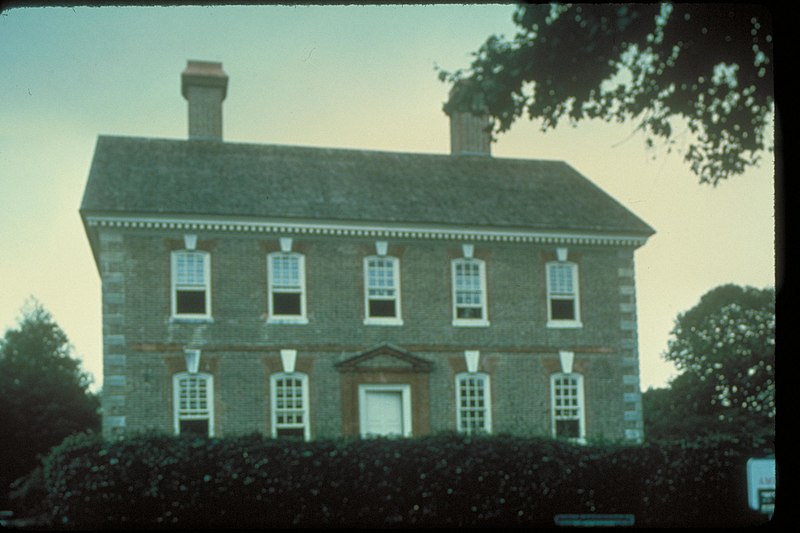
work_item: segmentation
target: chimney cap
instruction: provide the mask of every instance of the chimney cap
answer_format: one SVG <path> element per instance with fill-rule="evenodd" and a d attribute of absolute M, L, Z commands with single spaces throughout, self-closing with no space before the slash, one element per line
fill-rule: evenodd
<path fill-rule="evenodd" d="M 216 87 L 222 89 L 222 100 L 226 97 L 228 77 L 222 68 L 222 63 L 209 61 L 188 60 L 186 69 L 182 72 L 182 95 L 187 98 L 187 86 Z"/>

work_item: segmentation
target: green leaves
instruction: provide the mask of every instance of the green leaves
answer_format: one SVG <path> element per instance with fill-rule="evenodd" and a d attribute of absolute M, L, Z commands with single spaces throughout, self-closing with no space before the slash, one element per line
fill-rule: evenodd
<path fill-rule="evenodd" d="M 664 357 L 696 380 L 706 382 L 702 390 L 716 413 L 730 420 L 741 422 L 748 417 L 770 425 L 775 415 L 775 297 L 773 289 L 758 289 L 733 285 L 724 285 L 709 291 L 696 306 L 678 317 Z"/>
<path fill-rule="evenodd" d="M 772 149 L 768 127 L 774 110 L 772 24 L 770 11 L 759 5 L 679 4 L 520 5 L 512 18 L 521 29 L 512 40 L 491 35 L 475 54 L 469 69 L 450 73 L 439 70 L 439 79 L 456 85 L 467 80 L 466 94 L 453 95 L 444 107 L 445 112 L 461 111 L 488 112 L 494 119 L 495 132 L 505 132 L 521 116 L 541 121 L 543 131 L 555 127 L 566 117 L 574 124 L 591 117 L 611 121 L 632 121 L 645 135 L 647 142 L 671 140 L 674 131 L 687 128 L 696 134 L 683 157 L 701 182 L 714 185 L 759 163 L 758 152 Z M 525 87 L 533 85 L 533 94 L 527 94 Z"/>
<path fill-rule="evenodd" d="M 718 434 L 735 434 L 743 430 L 765 438 L 775 438 L 775 290 L 725 285 L 711 290 L 703 296 L 698 304 L 678 317 L 664 357 L 675 364 L 682 373 L 670 382 L 669 388 L 648 390 L 643 395 L 645 434 L 647 439 L 688 438 Z"/>
<path fill-rule="evenodd" d="M 23 310 L 23 316 L 17 328 L 7 330 L 0 342 L 0 419 L 2 426 L 0 433 L 0 450 L 14 450 L 9 458 L 0 461 L 0 501 L 4 500 L 9 483 L 32 470 L 38 465 L 37 456 L 46 452 L 69 435 L 91 429 L 98 430 L 100 425 L 99 398 L 87 390 L 92 378 L 81 369 L 80 361 L 72 357 L 72 350 L 66 335 L 48 312 L 38 302 L 30 301 Z"/>
<path fill-rule="evenodd" d="M 54 517 L 66 528 L 83 529 L 177 527 L 185 528 L 346 527 L 380 528 L 389 526 L 456 527 L 552 527 L 555 514 L 588 512 L 635 514 L 637 526 L 752 525 L 754 517 L 747 514 L 746 493 L 740 492 L 746 458 L 772 451 L 748 437 L 719 437 L 642 446 L 579 446 L 547 439 L 496 436 L 475 438 L 447 435 L 410 439 L 385 439 L 311 442 L 276 440 L 256 435 L 204 441 L 203 447 L 186 438 L 150 435 L 109 442 L 92 437 L 74 438 L 57 448 L 47 459 L 45 476 Z"/>

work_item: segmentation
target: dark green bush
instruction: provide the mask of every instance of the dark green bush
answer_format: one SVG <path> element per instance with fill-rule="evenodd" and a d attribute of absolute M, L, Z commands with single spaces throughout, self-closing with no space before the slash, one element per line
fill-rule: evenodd
<path fill-rule="evenodd" d="M 650 444 L 638 449 L 635 458 L 644 477 L 643 493 L 642 524 L 677 527 L 699 526 L 712 527 L 731 527 L 763 523 L 765 518 L 757 513 L 749 510 L 747 496 L 746 463 L 750 457 L 762 457 L 775 454 L 772 442 L 766 443 L 747 434 L 710 436 L 688 441 L 683 440 Z"/>
<path fill-rule="evenodd" d="M 555 514 L 592 513 L 635 514 L 637 525 L 748 525 L 764 519 L 747 511 L 744 462 L 755 451 L 752 443 L 734 439 L 641 446 L 579 446 L 547 439 L 500 436 L 473 438 L 445 435 L 413 439 L 303 442 L 271 439 L 257 435 L 220 439 L 196 439 L 155 435 L 106 442 L 94 437 L 68 439 L 46 459 L 45 476 L 55 526 L 86 529 L 181 527 L 212 528 L 319 526 L 403 527 L 416 526 L 552 526 Z"/>

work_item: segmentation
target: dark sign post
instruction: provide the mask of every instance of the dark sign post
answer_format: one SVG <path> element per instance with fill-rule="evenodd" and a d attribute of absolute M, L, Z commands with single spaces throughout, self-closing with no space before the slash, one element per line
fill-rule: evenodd
<path fill-rule="evenodd" d="M 750 458 L 747 463 L 748 501 L 750 508 L 766 514 L 771 518 L 774 511 L 775 502 L 776 480 L 776 467 L 774 458 Z"/>

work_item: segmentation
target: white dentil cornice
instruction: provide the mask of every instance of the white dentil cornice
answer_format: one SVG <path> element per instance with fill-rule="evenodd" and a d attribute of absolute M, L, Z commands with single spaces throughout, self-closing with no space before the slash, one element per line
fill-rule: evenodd
<path fill-rule="evenodd" d="M 401 224 L 334 221 L 237 219 L 211 216 L 206 217 L 142 215 L 84 214 L 84 220 L 89 228 L 106 228 L 160 230 L 230 232 L 240 233 L 301 234 L 350 237 L 408 239 L 485 241 L 496 242 L 550 244 L 578 244 L 640 247 L 647 241 L 647 237 L 633 234 L 612 234 L 566 231 L 527 230 L 523 228 L 465 227 L 426 225 L 411 223 Z"/>

